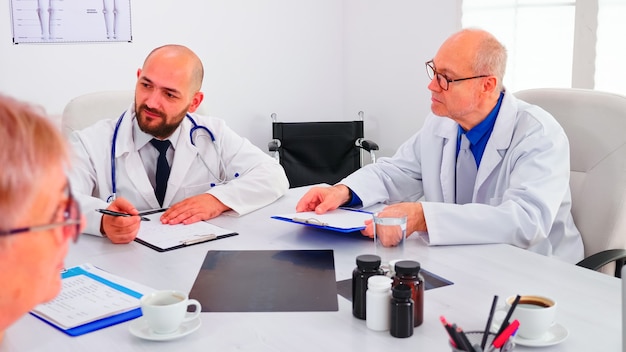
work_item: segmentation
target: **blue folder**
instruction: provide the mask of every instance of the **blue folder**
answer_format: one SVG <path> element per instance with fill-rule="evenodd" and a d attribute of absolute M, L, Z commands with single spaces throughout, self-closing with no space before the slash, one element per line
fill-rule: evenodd
<path fill-rule="evenodd" d="M 141 308 L 137 306 L 137 308 L 111 316 L 68 329 L 63 328 L 50 321 L 31 312 L 32 315 L 63 332 L 71 336 L 77 336 L 130 320 L 134 319 L 142 315 Z M 74 267 L 62 273 L 62 279 L 80 275 L 84 275 L 124 293 L 136 298 L 141 298 L 142 294 L 103 278 L 87 271 L 79 267 Z"/>

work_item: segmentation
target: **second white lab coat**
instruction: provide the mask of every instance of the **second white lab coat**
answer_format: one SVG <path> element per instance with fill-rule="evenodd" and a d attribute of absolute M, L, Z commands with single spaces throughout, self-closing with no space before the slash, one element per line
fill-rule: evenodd
<path fill-rule="evenodd" d="M 472 203 L 461 205 L 455 204 L 455 171 L 458 124 L 449 118 L 429 115 L 420 131 L 405 142 L 392 158 L 379 158 L 376 164 L 367 165 L 341 181 L 356 193 L 366 206 L 381 202 L 422 201 L 428 232 L 425 237 L 431 245 L 506 243 L 547 255 L 551 255 L 573 263 L 583 259 L 583 242 L 571 215 L 569 144 L 563 129 L 548 112 L 517 99 L 510 93 L 506 92 L 490 138 L 487 144 L 478 170 Z"/>
<path fill-rule="evenodd" d="M 194 133 L 195 146 L 191 144 L 190 133 L 192 122 L 186 117 L 181 124 L 181 133 L 176 146 L 163 207 L 168 207 L 191 196 L 207 192 L 213 195 L 240 216 L 271 203 L 286 193 L 289 184 L 283 169 L 277 161 L 227 127 L 224 121 L 216 118 L 191 114 L 197 124 L 206 127 L 214 134 L 215 142 L 211 142 L 208 132 L 200 130 Z M 70 144 L 75 155 L 70 176 L 72 189 L 87 219 L 86 233 L 100 235 L 100 215 L 95 209 L 108 207 L 107 199 L 112 195 L 111 149 L 114 130 L 118 118 L 103 120 L 83 130 L 71 133 Z M 139 211 L 160 208 L 152 187 L 133 139 L 132 129 L 137 127 L 132 107 L 124 113 L 116 140 L 115 163 L 115 175 L 117 186 L 117 196 L 127 198 Z"/>

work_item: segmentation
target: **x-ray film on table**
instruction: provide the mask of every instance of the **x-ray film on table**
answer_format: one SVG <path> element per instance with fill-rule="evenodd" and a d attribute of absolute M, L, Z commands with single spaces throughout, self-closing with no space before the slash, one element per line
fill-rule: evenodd
<path fill-rule="evenodd" d="M 307 311 L 338 311 L 337 288 L 335 278 L 333 250 L 252 250 L 232 251 L 208 251 L 189 296 L 201 302 L 203 312 L 274 312 Z"/>

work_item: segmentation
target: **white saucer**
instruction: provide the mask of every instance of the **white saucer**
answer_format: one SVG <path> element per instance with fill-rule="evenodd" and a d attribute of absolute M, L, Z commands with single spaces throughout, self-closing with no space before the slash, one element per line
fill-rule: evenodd
<path fill-rule="evenodd" d="M 197 330 L 201 325 L 201 320 L 199 317 L 188 322 L 182 323 L 177 331 L 167 334 L 157 334 L 151 331 L 147 324 L 147 322 L 144 317 L 139 317 L 130 323 L 129 329 L 130 333 L 140 338 L 148 340 L 159 341 L 165 341 L 180 338 L 189 334 Z"/>
<path fill-rule="evenodd" d="M 562 342 L 568 337 L 569 333 L 567 329 L 563 326 L 557 323 L 553 324 L 542 338 L 536 339 L 525 339 L 517 335 L 515 337 L 515 343 L 519 345 L 531 347 L 541 347 L 555 345 Z"/>

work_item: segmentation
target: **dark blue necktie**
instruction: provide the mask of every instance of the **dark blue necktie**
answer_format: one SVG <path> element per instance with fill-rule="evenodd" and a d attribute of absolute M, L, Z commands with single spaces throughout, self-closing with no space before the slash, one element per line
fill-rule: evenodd
<path fill-rule="evenodd" d="M 163 204 L 170 172 L 170 167 L 167 161 L 166 153 L 170 145 L 171 144 L 169 140 L 162 140 L 153 139 L 149 142 L 159 151 L 159 156 L 157 161 L 156 176 L 156 182 L 155 195 L 161 207 Z"/>

